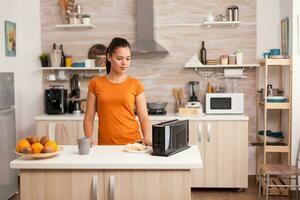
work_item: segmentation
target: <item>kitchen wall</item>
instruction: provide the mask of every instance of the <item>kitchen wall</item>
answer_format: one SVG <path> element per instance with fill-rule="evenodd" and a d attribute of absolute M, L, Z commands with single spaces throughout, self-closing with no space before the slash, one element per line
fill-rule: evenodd
<path fill-rule="evenodd" d="M 232 83 L 234 80 L 226 80 L 218 77 L 216 71 L 207 75 L 213 74 L 210 78 L 204 78 L 208 73 L 201 72 L 197 73 L 191 69 L 184 69 L 183 66 L 193 55 L 199 53 L 201 40 L 205 40 L 209 59 L 217 58 L 222 54 L 231 54 L 234 50 L 239 49 L 244 50 L 244 63 L 256 63 L 256 0 L 245 1 L 241 0 L 237 1 L 227 0 L 194 1 L 190 0 L 186 1 L 178 0 L 172 1 L 158 0 L 154 0 L 156 36 L 157 41 L 169 50 L 169 55 L 150 55 L 136 56 L 132 61 L 129 71 L 130 74 L 142 80 L 145 86 L 147 101 L 166 101 L 169 103 L 167 109 L 169 113 L 174 113 L 175 109 L 172 93 L 172 88 L 184 88 L 187 93 L 186 86 L 188 81 L 192 80 L 196 80 L 200 81 L 200 89 L 199 93 L 202 101 L 207 87 L 208 81 L 215 86 L 224 86 L 226 82 Z M 76 2 L 81 4 L 84 13 L 89 13 L 92 17 L 92 23 L 96 25 L 96 29 L 84 30 L 64 30 L 55 28 L 55 24 L 61 24 L 62 20 L 60 14 L 60 10 L 57 1 L 46 0 L 41 2 L 42 42 L 42 51 L 48 51 L 52 48 L 52 43 L 63 43 L 65 48 L 65 53 L 71 53 L 76 61 L 83 60 L 87 57 L 88 50 L 93 44 L 101 43 L 107 46 L 112 38 L 118 36 L 126 38 L 131 42 L 134 42 L 135 32 L 135 0 L 128 0 L 120 2 L 99 0 L 100 1 L 86 0 L 77 0 Z M 239 87 L 237 91 L 245 93 L 245 102 L 246 114 L 250 116 L 250 137 L 255 138 L 255 111 L 256 77 L 255 69 L 247 69 L 248 79 L 235 80 Z M 237 4 L 240 9 L 240 19 L 243 23 L 237 27 L 215 27 L 209 28 L 199 25 L 209 13 L 216 15 L 224 13 L 227 7 L 233 4 Z M 84 98 L 87 91 L 86 87 L 87 81 L 82 79 L 82 98 Z M 49 83 L 45 82 L 45 87 L 48 87 Z M 46 72 L 43 77 L 45 81 Z"/>
<path fill-rule="evenodd" d="M 300 132 L 300 123 L 299 125 L 300 114 L 299 109 L 300 111 L 300 101 L 299 103 L 300 96 L 300 92 L 299 88 L 300 84 L 300 78 L 299 80 L 300 70 L 299 68 L 300 64 L 300 36 L 299 38 L 300 30 L 300 2 L 297 0 L 290 0 L 288 4 L 291 9 L 292 7 L 292 27 L 290 31 L 292 32 L 292 46 L 293 68 L 293 93 L 292 106 L 293 110 L 292 115 L 292 162 L 294 163 L 296 159 L 298 144 L 299 144 Z"/>
<path fill-rule="evenodd" d="M 15 76 L 15 96 L 16 120 L 17 138 L 24 137 L 35 132 L 34 117 L 42 112 L 42 76 L 41 71 L 38 67 L 39 65 L 37 56 L 40 52 L 41 47 L 40 16 L 40 7 L 39 0 L 21 1 L 23 0 L 12 0 L 3 2 L 2 0 L 0 10 L 1 15 L 0 18 L 0 72 L 14 72 Z M 4 20 L 8 20 L 16 23 L 17 37 L 17 48 L 16 57 L 6 57 L 4 48 L 5 44 L 4 37 Z"/>

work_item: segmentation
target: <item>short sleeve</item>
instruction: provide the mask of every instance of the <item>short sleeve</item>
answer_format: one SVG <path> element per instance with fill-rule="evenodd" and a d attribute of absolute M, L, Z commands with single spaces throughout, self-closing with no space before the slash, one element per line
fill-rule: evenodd
<path fill-rule="evenodd" d="M 93 93 L 94 94 L 95 94 L 96 82 L 95 78 L 93 79 L 89 82 L 88 87 L 89 91 Z"/>
<path fill-rule="evenodd" d="M 144 87 L 141 81 L 139 79 L 137 82 L 137 89 L 136 94 L 137 96 L 143 92 L 144 92 Z"/>

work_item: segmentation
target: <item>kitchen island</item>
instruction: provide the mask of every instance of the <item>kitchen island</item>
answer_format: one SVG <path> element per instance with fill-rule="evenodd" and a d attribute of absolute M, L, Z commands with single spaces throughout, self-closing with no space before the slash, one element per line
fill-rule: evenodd
<path fill-rule="evenodd" d="M 92 147 L 89 155 L 79 156 L 77 146 L 73 145 L 65 145 L 63 150 L 56 157 L 45 159 L 38 159 L 34 160 L 28 159 L 18 158 L 10 163 L 11 168 L 20 169 L 20 192 L 21 200 L 65 199 L 78 200 L 94 199 L 103 200 L 150 200 L 154 199 L 169 200 L 191 200 L 191 169 L 197 169 L 202 168 L 203 164 L 197 146 L 193 146 L 186 150 L 169 157 L 163 157 L 153 156 L 148 153 L 128 153 L 124 151 L 124 146 L 96 146 Z"/>

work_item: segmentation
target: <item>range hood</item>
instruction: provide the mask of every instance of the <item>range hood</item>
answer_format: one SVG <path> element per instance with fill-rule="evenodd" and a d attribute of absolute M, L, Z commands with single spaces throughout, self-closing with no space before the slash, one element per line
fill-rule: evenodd
<path fill-rule="evenodd" d="M 132 45 L 132 53 L 135 54 L 160 53 L 158 54 L 168 54 L 168 52 L 165 48 L 155 41 L 154 28 L 154 23 L 153 0 L 136 0 L 136 40 Z"/>

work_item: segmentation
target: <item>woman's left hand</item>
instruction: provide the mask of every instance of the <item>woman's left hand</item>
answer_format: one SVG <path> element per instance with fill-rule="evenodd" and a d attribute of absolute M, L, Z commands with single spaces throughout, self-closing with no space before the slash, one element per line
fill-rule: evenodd
<path fill-rule="evenodd" d="M 148 146 L 152 146 L 152 144 L 149 138 L 144 138 L 143 143 L 144 145 Z"/>

